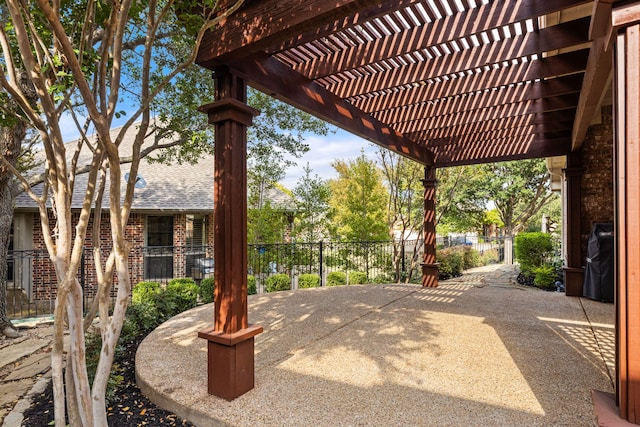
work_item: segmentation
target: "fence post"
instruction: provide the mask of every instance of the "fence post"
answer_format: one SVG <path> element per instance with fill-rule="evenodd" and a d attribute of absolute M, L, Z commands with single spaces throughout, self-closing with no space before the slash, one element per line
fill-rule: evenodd
<path fill-rule="evenodd" d="M 319 266 L 320 286 L 324 286 L 323 275 L 323 241 L 319 241 Z"/>

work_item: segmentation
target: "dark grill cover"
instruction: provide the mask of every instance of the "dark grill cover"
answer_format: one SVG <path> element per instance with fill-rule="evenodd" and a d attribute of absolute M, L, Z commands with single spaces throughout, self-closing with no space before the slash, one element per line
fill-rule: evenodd
<path fill-rule="evenodd" d="M 607 302 L 614 302 L 614 227 L 613 223 L 595 223 L 588 240 L 587 257 L 587 261 L 583 285 L 583 295 L 591 299 Z"/>

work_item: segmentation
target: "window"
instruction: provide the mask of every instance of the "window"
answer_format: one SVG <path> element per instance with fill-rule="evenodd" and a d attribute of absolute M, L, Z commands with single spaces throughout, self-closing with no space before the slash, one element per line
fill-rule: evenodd
<path fill-rule="evenodd" d="M 145 279 L 152 280 L 169 278 L 173 277 L 173 216 L 149 216 L 147 219 L 147 231 L 146 236 L 147 242 L 145 254 Z"/>
<path fill-rule="evenodd" d="M 187 255 L 186 260 L 187 274 L 191 273 L 194 278 L 210 277 L 207 268 L 203 267 L 207 255 L 206 250 L 205 217 L 201 215 L 192 215 L 190 214 L 186 216 L 186 250 Z M 211 273 L 214 268 L 211 265 Z M 213 260 L 209 259 L 207 262 Z"/>

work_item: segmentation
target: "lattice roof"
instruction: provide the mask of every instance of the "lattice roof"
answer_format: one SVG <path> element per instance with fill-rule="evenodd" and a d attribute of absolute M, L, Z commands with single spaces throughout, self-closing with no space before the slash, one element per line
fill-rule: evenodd
<path fill-rule="evenodd" d="M 503 160 L 563 155 L 578 147 L 606 88 L 611 69 L 607 16 L 612 2 L 568 0 L 520 0 L 516 1 L 478 0 L 415 0 L 247 1 L 240 10 L 207 36 L 200 51 L 198 63 L 211 68 L 224 64 L 244 77 L 250 85 L 361 136 L 426 164 L 445 166 Z"/>

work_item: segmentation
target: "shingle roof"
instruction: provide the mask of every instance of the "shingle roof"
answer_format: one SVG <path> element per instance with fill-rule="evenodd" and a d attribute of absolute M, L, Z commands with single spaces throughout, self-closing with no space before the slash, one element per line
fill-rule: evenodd
<path fill-rule="evenodd" d="M 207 154 L 202 156 L 196 164 L 182 163 L 167 164 L 151 163 L 144 158 L 140 163 L 138 173 L 147 184 L 143 188 L 135 188 L 132 211 L 198 212 L 213 212 L 213 201 L 214 163 L 212 155 Z M 274 207 L 287 210 L 293 209 L 293 202 L 290 196 L 277 188 L 267 191 L 267 197 Z M 87 174 L 77 176 L 75 189 L 72 199 L 72 208 L 81 209 L 84 190 L 87 184 Z M 16 210 L 34 210 L 37 206 L 26 193 L 21 193 L 16 200 Z M 133 125 L 125 137 L 122 144 L 123 149 L 131 146 L 136 129 Z M 122 164 L 122 188 L 123 195 L 126 185 L 125 176 L 131 168 L 128 164 Z M 90 158 L 86 149 L 79 158 L 79 165 L 86 164 Z M 72 153 L 78 141 L 73 141 L 66 144 L 69 148 L 68 155 Z M 36 195 L 42 192 L 42 184 L 34 187 Z M 103 200 L 103 208 L 108 207 L 108 199 L 106 196 Z M 120 129 L 112 129 L 113 137 Z"/>

